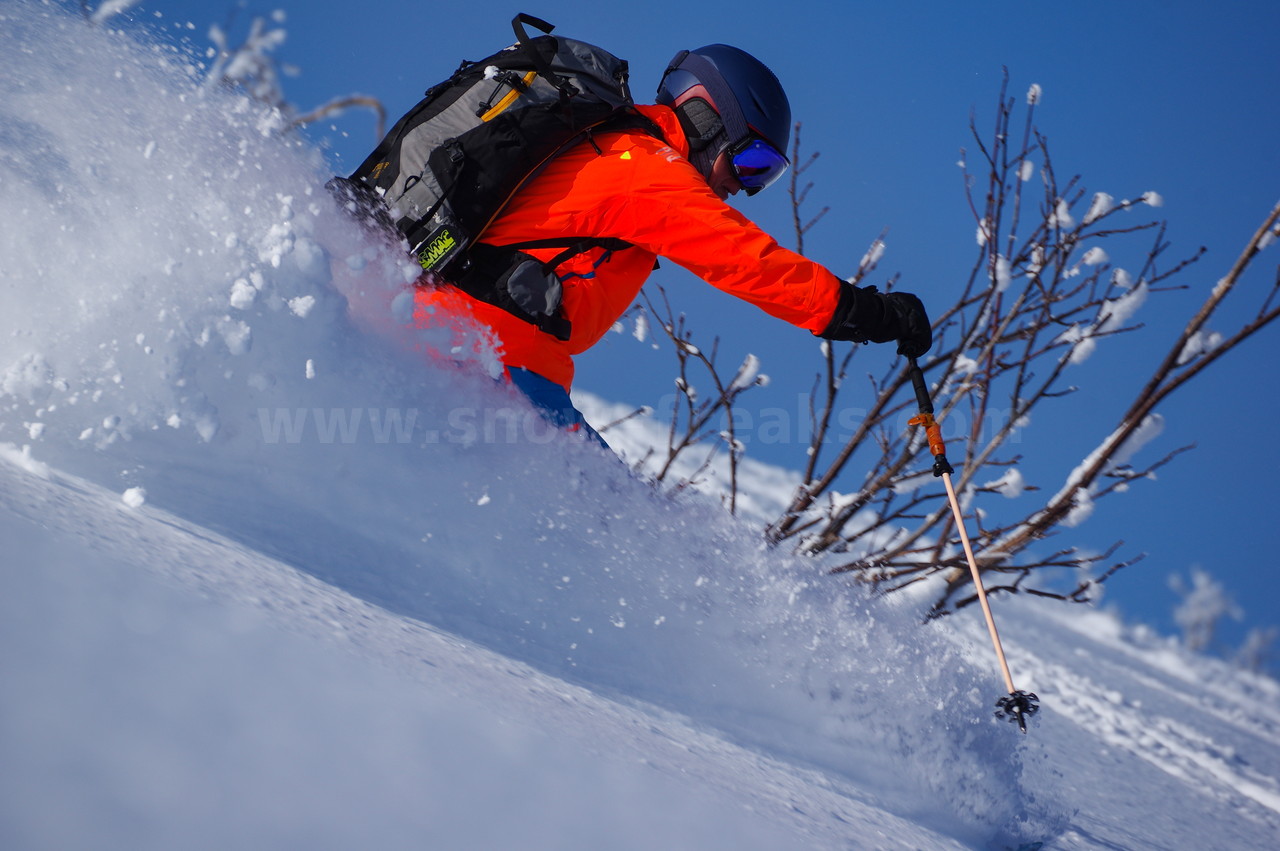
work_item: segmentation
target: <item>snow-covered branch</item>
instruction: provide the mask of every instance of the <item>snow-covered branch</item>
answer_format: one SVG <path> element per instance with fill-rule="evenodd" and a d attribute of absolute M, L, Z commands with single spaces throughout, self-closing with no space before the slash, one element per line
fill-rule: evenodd
<path fill-rule="evenodd" d="M 1205 323 L 1257 254 L 1280 234 L 1280 205 L 1268 216 L 1203 307 L 1174 342 L 1165 361 L 1094 450 L 1075 463 L 1063 484 L 1044 499 L 1024 478 L 1011 448 L 1038 408 L 1077 391 L 1067 380 L 1074 366 L 1110 351 L 1108 339 L 1136 330 L 1143 307 L 1202 257 L 1203 249 L 1169 265 L 1163 221 L 1121 221 L 1120 214 L 1161 207 L 1163 198 L 1148 190 L 1129 198 L 1085 190 L 1078 176 L 1060 183 L 1045 139 L 1030 118 L 1044 93 L 1032 86 L 1024 124 L 1014 127 L 1018 101 L 1001 91 L 995 127 L 987 135 L 970 126 L 985 174 L 970 174 L 967 154 L 960 162 L 977 231 L 978 256 L 962 294 L 934 320 L 936 344 L 924 369 L 936 377 L 932 391 L 940 420 L 962 423 L 958 488 L 967 507 L 982 570 L 1014 578 L 991 589 L 1076 600 L 1090 599 L 1104 580 L 1142 556 L 1115 562 L 1095 576 L 1095 568 L 1112 558 L 1115 546 L 1099 556 L 1073 545 L 1049 555 L 1032 554 L 1038 542 L 1084 523 L 1103 498 L 1126 491 L 1133 482 L 1154 478 L 1154 472 L 1191 447 L 1167 451 L 1155 461 L 1136 466 L 1134 457 L 1161 432 L 1158 404 L 1207 365 L 1276 318 L 1280 278 L 1253 320 L 1232 331 L 1209 331 Z M 898 431 L 915 404 L 903 373 L 891 372 L 875 383 L 876 401 L 857 430 L 822 469 L 814 464 L 827 434 L 821 432 L 809 452 L 808 473 L 786 513 L 767 530 L 772 541 L 792 539 L 803 552 L 851 554 L 836 568 L 888 591 L 939 579 L 936 614 L 967 603 L 970 579 L 958 549 L 952 516 L 928 470 L 931 460 L 920 434 Z M 1085 577 L 1069 590 L 1032 586 L 1027 579 L 1043 568 L 1071 568 Z M 985 492 L 1028 507 L 995 524 L 989 508 L 978 508 L 974 496 Z M 832 346 L 824 350 L 828 413 L 833 407 L 848 361 L 836 373 Z M 824 500 L 849 475 L 860 476 L 850 495 Z M 1114 258 L 1134 258 L 1134 239 L 1150 239 L 1127 268 Z M 1042 185 L 1038 203 L 1030 181 L 1038 174 Z"/>
<path fill-rule="evenodd" d="M 210 26 L 209 37 L 216 49 L 211 66 L 206 76 L 209 84 L 241 88 L 254 99 L 273 107 L 286 115 L 291 111 L 284 96 L 276 60 L 272 53 L 286 41 L 287 33 L 283 28 L 269 28 L 264 17 L 254 17 L 249 33 L 240 45 L 232 47 L 226 30 L 217 25 Z"/>
<path fill-rule="evenodd" d="M 385 134 L 386 116 L 385 108 L 379 99 L 365 95 L 351 95 L 334 99 L 305 114 L 298 116 L 292 120 L 291 127 L 303 127 L 331 116 L 340 114 L 350 108 L 365 108 L 373 111 L 376 117 L 375 134 L 379 139 Z"/>
<path fill-rule="evenodd" d="M 1120 419 L 1120 423 L 1071 474 L 1063 488 L 1005 544 L 1020 550 L 1050 527 L 1068 518 L 1076 503 L 1095 486 L 1100 477 L 1108 473 L 1111 467 L 1126 460 L 1132 443 L 1143 441 L 1143 433 L 1159 416 L 1155 409 L 1171 394 L 1240 343 L 1280 317 L 1280 306 L 1273 305 L 1270 291 L 1257 315 L 1226 336 L 1220 336 L 1216 345 L 1208 348 L 1197 339 L 1224 299 L 1237 285 L 1251 262 L 1267 244 L 1267 236 L 1280 224 L 1280 206 L 1278 202 L 1248 242 L 1226 276 L 1220 280 L 1171 346 L 1168 353 Z"/>
<path fill-rule="evenodd" d="M 209 38 L 214 46 L 210 53 L 212 61 L 205 77 L 207 85 L 235 88 L 271 108 L 278 118 L 278 130 L 293 130 L 341 113 L 350 108 L 364 108 L 372 111 L 376 118 L 375 136 L 380 139 L 385 132 L 386 112 L 380 100 L 371 96 L 354 94 L 335 98 L 301 115 L 285 95 L 282 78 L 297 75 L 297 69 L 280 63 L 275 54 L 288 35 L 282 26 L 273 26 L 260 16 L 254 18 L 243 42 L 233 47 L 227 28 L 214 24 L 209 31 Z M 283 23 L 283 12 L 278 12 L 272 17 L 275 24 Z"/>

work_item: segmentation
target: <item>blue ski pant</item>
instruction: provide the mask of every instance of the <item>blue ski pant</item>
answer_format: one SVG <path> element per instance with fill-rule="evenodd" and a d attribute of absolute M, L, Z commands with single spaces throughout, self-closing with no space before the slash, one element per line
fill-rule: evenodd
<path fill-rule="evenodd" d="M 506 375 L 512 386 L 528 399 L 543 418 L 549 423 L 572 433 L 577 433 L 607 449 L 609 445 L 573 405 L 569 394 L 561 385 L 524 368 L 515 367 L 506 369 Z"/>

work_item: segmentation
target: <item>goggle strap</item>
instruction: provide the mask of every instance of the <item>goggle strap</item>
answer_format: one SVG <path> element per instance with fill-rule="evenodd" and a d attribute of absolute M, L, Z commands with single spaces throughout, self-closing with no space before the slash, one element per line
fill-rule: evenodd
<path fill-rule="evenodd" d="M 681 60 L 676 67 L 687 69 L 701 82 L 714 102 L 727 131 L 727 138 L 731 140 L 744 139 L 750 131 L 740 110 L 737 106 L 737 100 L 713 63 L 698 54 L 690 53 Z"/>

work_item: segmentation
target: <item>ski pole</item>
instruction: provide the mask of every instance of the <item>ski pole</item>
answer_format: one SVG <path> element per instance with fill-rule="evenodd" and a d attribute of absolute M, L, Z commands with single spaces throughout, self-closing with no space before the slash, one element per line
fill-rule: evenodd
<path fill-rule="evenodd" d="M 1014 684 L 968 535 L 960 505 L 950 476 L 954 471 L 946 456 L 946 451 L 939 424 L 934 417 L 934 409 L 924 377 L 915 357 L 908 356 L 908 370 L 918 404 L 919 414 L 908 421 L 910 425 L 923 425 L 934 461 L 933 476 L 942 478 L 972 578 L 1009 694 L 996 702 L 997 716 L 1017 723 L 1023 734 L 1027 732 L 1026 719 L 1034 715 L 1039 709 L 1038 697 L 1034 694 L 1016 689 Z"/>

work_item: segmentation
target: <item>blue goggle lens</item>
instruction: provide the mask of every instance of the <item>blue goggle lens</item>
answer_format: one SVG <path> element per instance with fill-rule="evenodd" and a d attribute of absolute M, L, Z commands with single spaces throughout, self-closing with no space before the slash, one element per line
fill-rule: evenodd
<path fill-rule="evenodd" d="M 753 194 L 767 187 L 777 180 L 787 170 L 789 163 L 786 157 L 769 144 L 760 139 L 754 139 L 732 154 L 732 162 L 734 174 L 748 194 Z"/>

